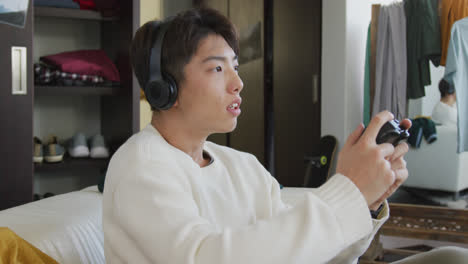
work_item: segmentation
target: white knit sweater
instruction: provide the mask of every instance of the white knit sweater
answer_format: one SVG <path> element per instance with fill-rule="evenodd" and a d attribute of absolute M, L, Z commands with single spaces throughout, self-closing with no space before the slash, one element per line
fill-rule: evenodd
<path fill-rule="evenodd" d="M 432 113 L 432 117 L 433 121 L 439 124 L 451 126 L 457 126 L 457 119 L 458 117 L 456 105 L 451 106 L 443 102 L 439 101 L 434 108 Z"/>
<path fill-rule="evenodd" d="M 185 153 L 167 143 L 153 126 L 148 125 L 145 129 L 130 138 L 112 157 L 106 177 L 103 206 L 103 221 L 105 254 L 107 263 L 209 264 L 231 264 L 352 263 L 366 250 L 374 234 L 388 217 L 388 207 L 386 203 L 383 218 L 379 220 L 372 220 L 365 200 L 361 193 L 347 177 L 337 174 L 321 187 L 305 192 L 303 201 L 293 207 L 284 204 L 281 200 L 279 184 L 252 155 L 208 142 L 203 147 L 215 161 L 202 169 Z"/>

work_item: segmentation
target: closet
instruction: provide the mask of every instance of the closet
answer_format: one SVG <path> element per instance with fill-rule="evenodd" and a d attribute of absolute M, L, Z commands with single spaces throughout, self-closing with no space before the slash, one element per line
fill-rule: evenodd
<path fill-rule="evenodd" d="M 139 130 L 139 87 L 133 77 L 129 61 L 128 48 L 134 32 L 139 24 L 140 1 L 117 1 L 120 5 L 120 12 L 114 16 L 103 16 L 97 11 L 34 6 L 30 0 L 24 28 L 0 24 L 0 31 L 3 37 L 0 47 L 0 53 L 2 58 L 0 74 L 3 81 L 0 85 L 0 175 L 0 210 L 32 201 L 33 193 L 55 192 L 56 194 L 98 183 L 105 172 L 109 159 L 75 159 L 65 157 L 63 162 L 55 164 L 51 163 L 33 164 L 33 136 L 39 136 L 45 144 L 50 133 L 56 135 L 66 149 L 66 140 L 78 132 L 83 132 L 89 137 L 95 134 L 103 134 L 111 154 L 134 133 Z M 102 49 L 115 64 L 120 74 L 120 85 L 111 87 L 85 86 L 53 86 L 34 84 L 33 64 L 39 61 L 39 57 L 66 51 L 83 50 L 85 49 Z M 11 58 L 12 46 L 26 47 L 27 53 L 26 65 L 27 71 L 22 81 L 27 80 L 27 93 L 23 95 L 12 95 L 12 71 Z"/>

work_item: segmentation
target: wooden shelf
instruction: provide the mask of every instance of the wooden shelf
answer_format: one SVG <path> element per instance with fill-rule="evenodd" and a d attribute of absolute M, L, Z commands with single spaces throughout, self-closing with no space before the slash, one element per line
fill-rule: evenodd
<path fill-rule="evenodd" d="M 427 206 L 403 204 L 394 203 L 390 203 L 391 216 L 381 228 L 383 235 L 391 236 L 404 237 L 423 240 L 433 240 L 460 243 L 468 243 L 468 210 L 453 209 L 436 206 Z"/>
<path fill-rule="evenodd" d="M 117 20 L 119 17 L 103 17 L 99 12 L 91 10 L 86 10 L 66 8 L 45 7 L 41 7 L 37 6 L 39 7 L 34 7 L 34 15 L 41 17 L 51 17 L 73 19 L 96 20 L 104 21 L 108 21 Z"/>
<path fill-rule="evenodd" d="M 48 172 L 60 170 L 83 169 L 103 169 L 103 170 L 107 169 L 109 159 L 103 159 L 81 158 L 73 158 L 66 156 L 62 162 L 54 163 L 49 163 L 45 162 L 39 163 L 34 163 L 34 172 Z"/>
<path fill-rule="evenodd" d="M 34 90 L 36 95 L 113 95 L 117 94 L 121 87 L 90 86 L 53 86 L 35 85 Z"/>

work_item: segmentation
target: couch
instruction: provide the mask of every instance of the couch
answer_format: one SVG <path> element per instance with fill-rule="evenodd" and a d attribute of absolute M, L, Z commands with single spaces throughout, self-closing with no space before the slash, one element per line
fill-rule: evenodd
<path fill-rule="evenodd" d="M 429 144 L 423 139 L 419 148 L 410 148 L 405 158 L 407 162 L 407 166 L 409 173 L 408 179 L 404 182 L 403 186 L 420 188 L 424 189 L 445 191 L 454 193 L 456 200 L 461 190 L 468 188 L 468 152 L 457 153 L 457 127 L 453 126 L 441 125 L 436 127 L 438 138 L 434 143 Z"/>
<path fill-rule="evenodd" d="M 24 239 L 60 263 L 105 263 L 103 244 L 103 236 L 101 220 L 102 202 L 102 195 L 98 190 L 96 185 L 82 190 L 65 194 L 58 195 L 9 209 L 0 211 L 0 227 L 7 227 Z"/>
<path fill-rule="evenodd" d="M 0 211 L 0 227 L 7 227 L 24 239 L 60 263 L 72 264 L 77 263 L 90 263 L 94 264 L 105 263 L 102 224 L 102 195 L 98 190 L 97 186 L 92 186 L 79 191 L 58 195 L 9 209 Z M 301 199 L 308 188 L 282 188 L 282 200 L 293 205 Z"/>

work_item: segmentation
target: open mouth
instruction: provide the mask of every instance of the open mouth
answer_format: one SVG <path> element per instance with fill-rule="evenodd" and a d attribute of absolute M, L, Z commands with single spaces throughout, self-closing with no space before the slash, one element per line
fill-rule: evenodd
<path fill-rule="evenodd" d="M 229 104 L 228 108 L 231 109 L 235 110 L 239 108 L 239 104 L 238 103 L 234 103 L 230 105 Z"/>

